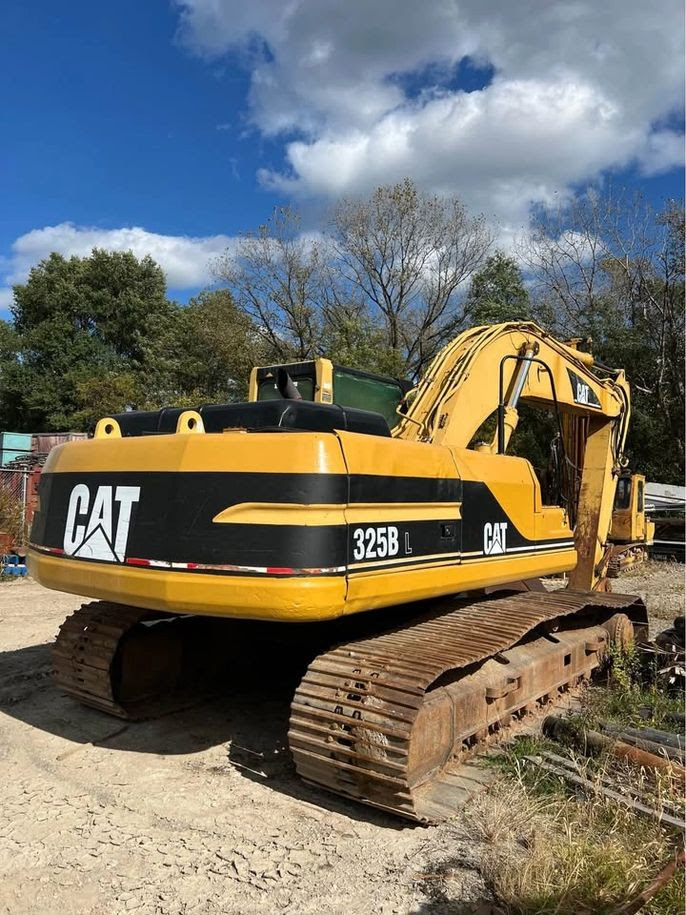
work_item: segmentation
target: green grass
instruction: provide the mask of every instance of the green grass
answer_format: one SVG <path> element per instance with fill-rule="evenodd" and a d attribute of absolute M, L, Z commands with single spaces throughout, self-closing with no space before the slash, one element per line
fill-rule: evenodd
<path fill-rule="evenodd" d="M 600 721 L 611 721 L 616 724 L 631 727 L 647 726 L 660 729 L 677 731 L 678 727 L 669 721 L 669 715 L 684 713 L 684 699 L 682 694 L 670 694 L 661 688 L 657 682 L 655 664 L 649 655 L 645 661 L 637 649 L 611 651 L 606 675 L 608 684 L 604 687 L 594 686 L 587 690 L 583 697 L 582 717 L 587 726 L 597 727 Z"/>

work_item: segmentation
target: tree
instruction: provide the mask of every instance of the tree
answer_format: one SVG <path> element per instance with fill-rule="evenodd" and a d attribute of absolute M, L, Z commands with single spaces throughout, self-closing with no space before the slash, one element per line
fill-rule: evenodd
<path fill-rule="evenodd" d="M 17 358 L 6 367 L 0 379 L 4 426 L 21 430 L 79 428 L 98 387 L 107 385 L 113 391 L 112 377 L 128 378 L 120 381 L 120 410 L 134 394 L 139 400 L 143 391 L 145 341 L 150 323 L 168 314 L 172 306 L 166 298 L 164 277 L 160 267 L 149 257 L 138 259 L 130 252 L 111 252 L 95 249 L 90 256 L 65 258 L 55 252 L 32 269 L 26 283 L 15 286 L 12 310 L 17 341 Z M 116 407 L 117 398 L 107 401 Z"/>
<path fill-rule="evenodd" d="M 287 207 L 275 209 L 271 220 L 241 238 L 235 251 L 229 251 L 215 263 L 215 275 L 226 284 L 238 306 L 252 322 L 277 361 L 311 358 L 317 347 L 321 331 L 321 314 L 320 303 L 322 258 L 318 241 L 303 236 L 299 214 Z"/>
<path fill-rule="evenodd" d="M 141 380 L 133 372 L 113 371 L 103 376 L 95 374 L 76 381 L 76 391 L 79 405 L 72 415 L 71 420 L 73 428 L 87 430 L 93 429 L 100 418 L 122 412 L 126 409 L 145 405 L 141 402 L 143 387 Z"/>
<path fill-rule="evenodd" d="M 276 361 L 313 358 L 322 353 L 352 363 L 404 375 L 420 373 L 439 348 L 461 327 L 465 319 L 461 308 L 462 284 L 482 264 L 492 240 L 482 215 L 472 219 L 458 199 L 421 194 L 409 179 L 400 184 L 379 188 L 368 198 L 344 199 L 334 207 L 326 231 L 316 236 L 304 234 L 298 213 L 288 208 L 278 208 L 266 224 L 241 238 L 235 250 L 229 250 L 215 265 L 216 276 L 226 284 L 237 305 L 253 322 Z"/>
<path fill-rule="evenodd" d="M 107 348 L 115 357 L 137 360 L 141 357 L 141 340 L 145 336 L 147 319 L 151 316 L 165 313 L 169 307 L 164 276 L 160 267 L 148 256 L 138 260 L 131 251 L 119 252 L 94 248 L 90 256 L 65 258 L 55 252 L 31 270 L 27 283 L 15 286 L 12 310 L 16 332 L 25 336 L 51 323 L 60 328 L 61 334 L 68 333 L 73 339 L 88 338 L 95 344 Z"/>
<path fill-rule="evenodd" d="M 340 302 L 334 307 L 326 308 L 322 329 L 321 352 L 335 362 L 349 367 L 400 378 L 405 376 L 406 366 L 403 354 L 389 345 L 385 329 L 374 322 L 362 304 Z"/>
<path fill-rule="evenodd" d="M 177 306 L 167 315 L 157 321 L 148 339 L 146 353 L 147 406 L 171 403 L 178 405 L 196 405 L 206 402 L 225 402 L 243 399 L 247 396 L 248 380 L 252 366 L 268 362 L 270 352 L 252 320 L 239 308 L 228 290 L 206 290 L 190 300 L 186 307 Z"/>
<path fill-rule="evenodd" d="M 669 200 L 662 213 L 655 213 L 642 197 L 590 191 L 557 211 L 540 213 L 521 251 L 536 283 L 536 297 L 552 306 L 554 331 L 559 336 L 592 336 L 595 357 L 604 364 L 625 368 L 632 387 L 632 417 L 627 452 L 632 468 L 646 473 L 651 480 L 667 482 L 682 481 L 684 473 L 684 205 Z"/>
<path fill-rule="evenodd" d="M 532 311 L 528 294 L 524 286 L 521 272 L 515 260 L 498 251 L 486 260 L 483 267 L 473 276 L 464 308 L 465 315 L 471 324 L 478 325 L 531 319 Z"/>
<path fill-rule="evenodd" d="M 367 302 L 384 328 L 388 347 L 401 357 L 407 371 L 418 375 L 439 349 L 462 325 L 464 316 L 459 306 L 461 286 L 482 263 L 493 241 L 483 216 L 471 217 L 458 199 L 422 194 L 409 178 L 400 184 L 380 187 L 367 199 L 343 199 L 333 210 L 330 229 L 339 274 L 344 288 L 352 289 Z"/>

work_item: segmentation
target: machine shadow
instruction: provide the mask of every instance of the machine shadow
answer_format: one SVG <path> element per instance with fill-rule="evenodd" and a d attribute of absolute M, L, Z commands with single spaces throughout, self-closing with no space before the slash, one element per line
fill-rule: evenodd
<path fill-rule="evenodd" d="M 226 762 L 212 767 L 219 778 L 226 767 L 231 767 L 248 779 L 291 797 L 357 820 L 395 829 L 414 828 L 416 824 L 346 800 L 324 790 L 309 786 L 298 777 L 288 748 L 287 737 L 290 699 L 304 670 L 298 663 L 270 669 L 267 680 L 263 668 L 242 666 L 240 672 L 228 675 L 212 696 L 190 699 L 185 708 L 148 721 L 127 722 L 86 707 L 60 692 L 51 679 L 50 643 L 0 652 L 0 722 L 3 714 L 68 741 L 73 745 L 56 754 L 56 761 L 61 761 L 91 745 L 114 751 L 170 756 L 196 754 L 213 747 L 224 746 Z"/>
<path fill-rule="evenodd" d="M 489 900 L 481 900 L 462 902 L 439 894 L 438 898 L 425 901 L 410 911 L 409 915 L 506 915 L 506 911 Z"/>

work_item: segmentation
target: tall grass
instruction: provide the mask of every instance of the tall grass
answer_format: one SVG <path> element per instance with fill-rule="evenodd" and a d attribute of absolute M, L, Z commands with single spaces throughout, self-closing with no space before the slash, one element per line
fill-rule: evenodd
<path fill-rule="evenodd" d="M 536 786 L 520 775 L 500 782 L 492 791 L 477 798 L 468 813 L 472 826 L 484 844 L 482 872 L 497 899 L 507 912 L 534 915 L 553 913 L 557 915 L 609 914 L 635 897 L 675 855 L 674 838 L 657 823 L 638 819 L 628 810 L 604 798 L 580 799 L 550 790 L 550 784 Z M 642 910 L 657 915 L 676 915 L 684 911 L 684 876 L 682 871 Z M 540 776 L 541 782 L 548 782 L 549 778 Z"/>

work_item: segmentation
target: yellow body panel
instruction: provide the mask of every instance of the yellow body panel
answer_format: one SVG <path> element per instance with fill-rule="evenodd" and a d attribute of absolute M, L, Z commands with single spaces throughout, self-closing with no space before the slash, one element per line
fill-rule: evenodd
<path fill-rule="evenodd" d="M 505 558 L 497 557 L 482 557 L 472 564 L 436 565 L 401 572 L 397 570 L 382 574 L 370 572 L 358 575 L 350 582 L 345 612 L 352 613 L 408 602 L 408 595 L 414 600 L 443 596 L 554 574 L 570 571 L 576 565 L 577 557 L 575 549 L 571 547 L 567 550 L 548 554 L 536 553 Z"/>
<path fill-rule="evenodd" d="M 344 577 L 254 579 L 235 576 L 228 580 L 215 576 L 120 567 L 116 569 L 103 565 L 65 561 L 30 550 L 27 558 L 32 576 L 48 588 L 170 613 L 197 613 L 219 617 L 288 622 L 315 622 L 416 600 L 492 586 L 498 583 L 567 571 L 574 567 L 577 555 L 573 549 L 551 555 L 532 555 L 506 559 L 490 558 L 469 566 L 428 566 L 413 570 L 370 573 L 357 577 L 348 591 Z"/>
<path fill-rule="evenodd" d="M 74 561 L 65 561 L 30 549 L 27 559 L 32 576 L 45 586 L 53 589 L 170 613 L 197 613 L 222 617 L 292 622 L 306 622 L 332 618 L 342 615 L 345 605 L 345 581 L 344 577 L 279 578 L 230 577 L 134 568 Z"/>
<path fill-rule="evenodd" d="M 70 443 L 53 451 L 45 468 L 46 477 L 95 486 L 91 479 L 113 491 L 121 474 L 135 474 L 144 493 L 150 476 L 172 473 L 178 481 L 219 473 L 212 497 L 225 479 L 247 473 L 245 488 L 211 511 L 203 500 L 189 507 L 188 524 L 196 513 L 209 512 L 206 520 L 216 538 L 236 530 L 239 547 L 245 531 L 254 526 L 267 541 L 296 539 L 308 530 L 326 532 L 396 528 L 397 556 L 356 561 L 351 546 L 330 575 L 325 569 L 300 569 L 293 576 L 282 570 L 278 552 L 274 552 L 275 573 L 268 565 L 245 576 L 229 551 L 215 568 L 197 566 L 191 571 L 171 567 L 179 557 L 170 555 L 169 568 L 129 566 L 126 562 L 140 562 L 145 539 L 133 558 L 124 562 L 94 561 L 45 553 L 51 548 L 37 545 L 29 551 L 30 572 L 47 587 L 161 611 L 298 622 L 321 620 L 419 599 L 448 594 L 571 569 L 577 561 L 569 528 L 560 525 L 560 512 L 534 511 L 539 486 L 527 460 L 348 432 L 322 433 L 235 433 L 185 434 L 106 439 Z M 336 481 L 353 495 L 339 501 L 307 502 L 305 490 L 297 501 L 258 500 L 250 482 L 255 474 L 268 485 L 286 466 L 295 479 Z M 482 520 L 473 516 L 483 498 L 489 499 L 485 519 L 497 510 L 526 542 L 507 555 L 483 556 Z M 422 555 L 421 541 L 427 530 L 434 539 L 438 528 L 461 523 L 466 538 L 470 522 L 480 527 L 471 549 L 455 539 Z M 435 497 L 424 499 L 415 489 L 438 481 Z M 459 487 L 475 506 L 465 518 Z M 547 538 L 568 544 L 566 548 L 552 542 L 549 551 L 537 542 Z M 158 518 L 160 537 L 165 534 L 165 520 Z M 167 498 L 173 503 L 177 495 L 172 487 Z M 447 486 L 453 498 L 440 497 Z M 164 499 L 159 505 L 160 513 L 167 511 Z M 401 498 L 405 486 L 410 498 Z"/>
<path fill-rule="evenodd" d="M 340 448 L 332 435 L 323 433 L 289 434 L 263 432 L 256 434 L 232 430 L 219 434 L 181 434 L 140 437 L 81 440 L 58 446 L 51 451 L 43 472 L 91 472 L 114 471 L 146 472 L 155 471 L 181 472 L 186 471 L 218 471 L 268 473 L 285 467 L 292 473 L 345 473 L 345 467 Z"/>
<path fill-rule="evenodd" d="M 628 500 L 624 499 L 624 505 L 620 507 L 615 506 L 612 515 L 610 538 L 614 543 L 642 543 L 651 544 L 654 536 L 654 523 L 647 519 L 645 512 L 645 476 L 641 474 L 633 474 L 629 477 L 625 475 L 620 482 L 624 485 L 623 496 L 628 490 Z"/>

